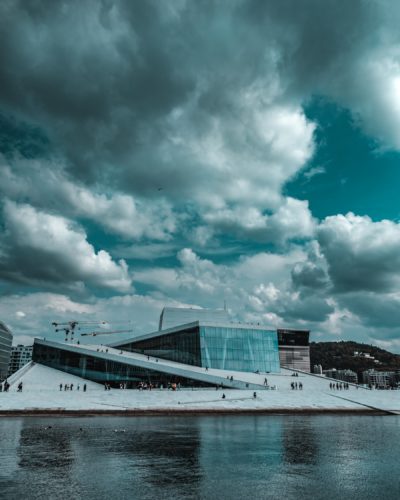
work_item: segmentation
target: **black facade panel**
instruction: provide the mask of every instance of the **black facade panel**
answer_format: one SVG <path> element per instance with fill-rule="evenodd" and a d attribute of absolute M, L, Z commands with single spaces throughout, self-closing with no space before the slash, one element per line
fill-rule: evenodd
<path fill-rule="evenodd" d="M 304 330 L 279 329 L 278 329 L 277 331 L 278 335 L 278 346 L 309 346 L 309 337 L 310 331 Z"/>

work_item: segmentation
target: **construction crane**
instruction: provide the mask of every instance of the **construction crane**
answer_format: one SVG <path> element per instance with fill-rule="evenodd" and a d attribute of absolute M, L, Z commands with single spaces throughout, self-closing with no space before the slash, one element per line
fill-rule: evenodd
<path fill-rule="evenodd" d="M 117 333 L 123 333 L 132 332 L 133 330 L 131 329 L 129 330 L 123 330 L 105 331 L 98 331 L 83 333 L 79 334 L 82 336 L 90 336 L 105 335 Z"/>
<path fill-rule="evenodd" d="M 73 341 L 76 328 L 80 329 L 81 327 L 77 325 L 84 325 L 84 327 L 88 327 L 107 323 L 104 321 L 86 321 L 82 322 L 73 320 L 75 321 L 63 322 L 65 323 L 52 322 L 52 324 L 55 328 L 55 332 L 59 332 L 64 331 L 65 333 L 65 341 L 67 342 L 70 338 L 71 342 Z"/>
<path fill-rule="evenodd" d="M 74 340 L 75 331 L 88 328 L 88 329 L 93 328 L 97 326 L 104 325 L 109 325 L 113 323 L 131 323 L 131 321 L 123 321 L 109 322 L 104 320 L 96 321 L 78 321 L 75 320 L 67 322 L 52 322 L 52 326 L 55 328 L 55 332 L 65 332 L 65 342 L 72 341 Z M 105 330 L 104 334 L 114 333 L 109 330 Z M 102 332 L 90 332 L 89 334 L 95 333 L 98 334 L 103 334 Z M 126 331 L 132 331 L 131 329 Z M 84 335 L 83 333 L 80 335 Z"/>

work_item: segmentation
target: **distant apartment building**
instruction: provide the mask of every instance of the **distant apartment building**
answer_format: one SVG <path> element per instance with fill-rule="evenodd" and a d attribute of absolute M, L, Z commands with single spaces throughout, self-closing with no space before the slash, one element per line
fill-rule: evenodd
<path fill-rule="evenodd" d="M 331 368 L 333 369 L 324 370 L 323 373 L 326 377 L 333 378 L 342 381 L 357 384 L 358 382 L 358 377 L 357 373 L 353 371 L 348 369 L 338 370 L 335 368 Z"/>
<path fill-rule="evenodd" d="M 378 388 L 387 388 L 396 385 L 396 372 L 392 371 L 377 371 L 373 369 L 363 371 L 362 375 L 363 379 L 363 383 Z"/>
<path fill-rule="evenodd" d="M 31 361 L 32 357 L 33 346 L 16 345 L 18 346 L 12 346 L 8 373 L 8 377 L 14 373 L 24 366 L 30 361 Z"/>
<path fill-rule="evenodd" d="M 306 330 L 277 329 L 280 362 L 282 367 L 292 369 L 310 372 L 310 359 L 309 336 L 310 332 Z"/>
<path fill-rule="evenodd" d="M 346 369 L 342 370 L 337 370 L 337 378 L 340 380 L 351 383 L 357 384 L 358 382 L 358 377 L 357 373 L 349 369 Z"/>
<path fill-rule="evenodd" d="M 0 321 L 0 381 L 4 380 L 7 376 L 9 364 L 12 342 L 13 337 L 11 332 L 4 323 Z"/>

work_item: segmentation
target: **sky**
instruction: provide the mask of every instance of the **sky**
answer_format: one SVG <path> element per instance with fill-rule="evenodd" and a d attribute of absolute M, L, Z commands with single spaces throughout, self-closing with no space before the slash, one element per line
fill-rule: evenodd
<path fill-rule="evenodd" d="M 51 321 L 109 321 L 112 326 L 129 324 L 135 335 L 155 330 L 163 306 L 228 308 L 234 320 L 261 323 L 267 326 L 310 329 L 313 341 L 356 340 L 400 352 L 400 35 L 400 5 L 390 0 L 339 2 L 335 0 L 242 0 L 100 1 L 6 0 L 0 3 L 0 319 L 12 329 L 15 343 L 31 343 L 34 335 L 63 340 L 51 327 Z M 118 339 L 110 334 L 103 341 Z"/>

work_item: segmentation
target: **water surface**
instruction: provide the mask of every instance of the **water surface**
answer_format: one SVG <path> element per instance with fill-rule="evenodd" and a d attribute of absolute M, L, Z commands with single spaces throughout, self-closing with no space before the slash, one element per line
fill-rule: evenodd
<path fill-rule="evenodd" d="M 0 498 L 9 499 L 144 499 L 242 499 L 248 498 L 282 499 L 400 499 L 400 416 L 274 416 L 256 415 L 249 416 L 43 418 L 0 418 Z"/>

